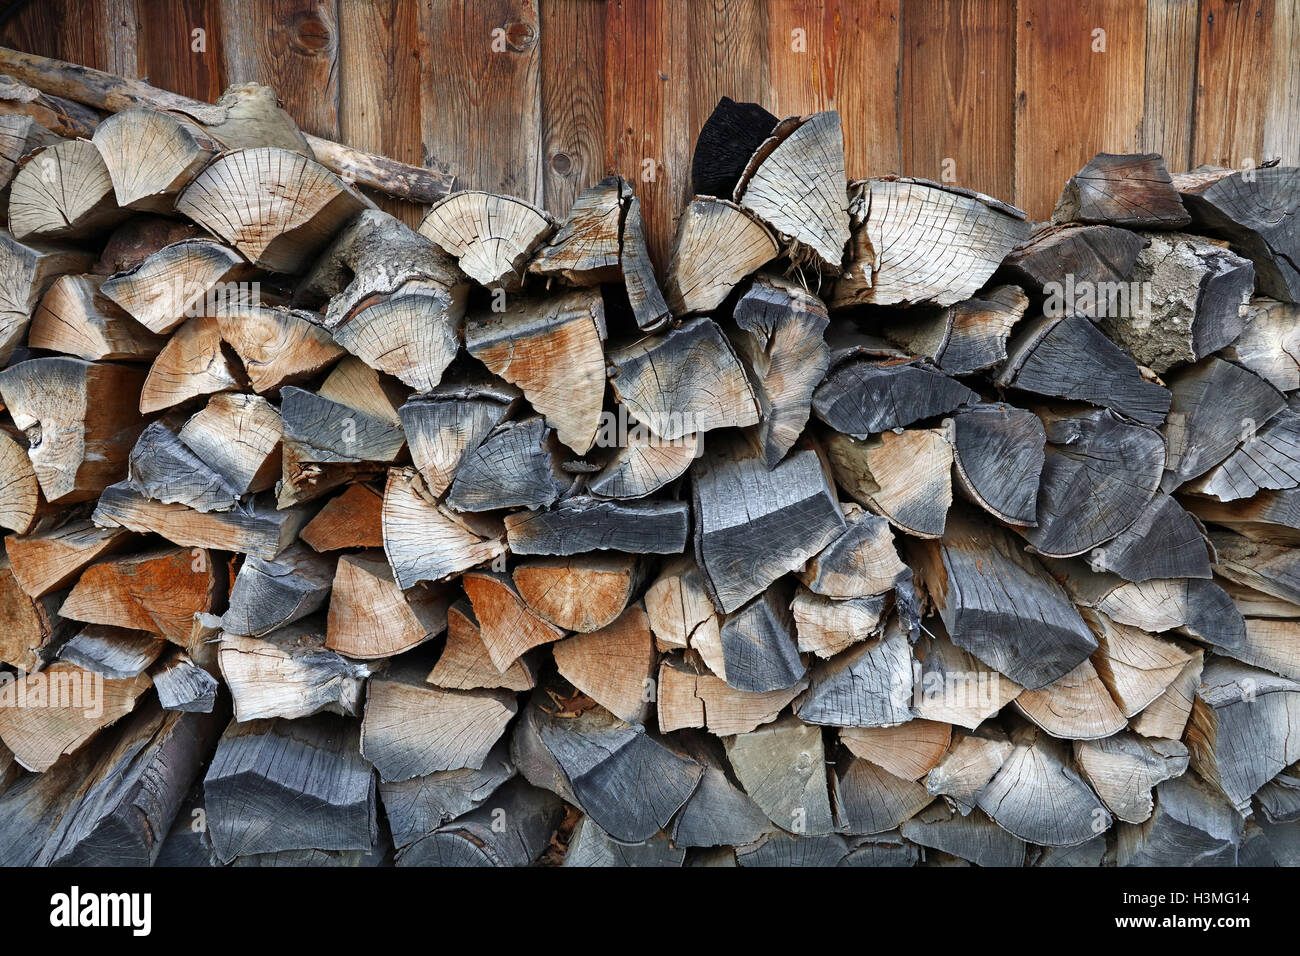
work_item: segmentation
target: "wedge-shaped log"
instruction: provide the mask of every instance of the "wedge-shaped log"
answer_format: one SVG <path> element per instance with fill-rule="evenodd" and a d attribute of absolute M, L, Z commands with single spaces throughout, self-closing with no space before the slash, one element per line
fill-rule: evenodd
<path fill-rule="evenodd" d="M 1023 691 L 1015 700 L 1016 708 L 1036 725 L 1054 737 L 1073 740 L 1092 740 L 1111 736 L 1126 726 L 1125 716 L 1110 696 L 1108 689 L 1090 660 L 1084 660 L 1068 673 L 1042 688 Z"/>
<path fill-rule="evenodd" d="M 326 646 L 350 657 L 360 659 L 380 659 L 404 652 L 438 635 L 447 627 L 448 596 L 442 587 L 417 584 L 401 589 L 383 555 L 374 551 L 343 555 L 339 558 L 331 585 Z"/>
<path fill-rule="evenodd" d="M 1027 285 L 1043 291 L 1054 310 L 1059 305 L 1062 312 L 1071 311 L 1095 317 L 1104 304 L 1109 312 L 1111 290 L 1118 297 L 1121 291 L 1131 296 L 1132 287 L 1124 284 L 1147 240 L 1131 230 L 1101 225 L 1045 224 L 1035 229 L 1026 241 L 1011 252 L 1004 261 L 1004 267 L 1011 276 Z"/>
<path fill-rule="evenodd" d="M 466 455 L 446 496 L 446 505 L 458 511 L 485 511 L 509 508 L 544 509 L 555 502 L 570 483 L 559 464 L 559 450 L 552 431 L 538 415 L 520 421 L 503 423 L 486 436 L 478 447 Z"/>
<path fill-rule="evenodd" d="M 154 421 L 142 432 L 131 452 L 128 463 L 128 483 L 141 495 L 160 502 L 180 504 L 200 512 L 230 511 L 239 503 L 240 492 L 226 482 L 225 477 L 209 467 L 204 460 L 184 443 L 174 431 L 161 422 Z"/>
<path fill-rule="evenodd" d="M 955 735 L 952 745 L 926 776 L 926 791 L 933 795 L 942 795 L 963 814 L 969 814 L 977 804 L 980 792 L 993 778 L 1014 748 L 1005 732 L 993 721 L 971 732 Z"/>
<path fill-rule="evenodd" d="M 271 488 L 280 474 L 280 449 L 283 425 L 279 411 L 261 396 L 233 393 L 218 393 L 183 425 L 178 434 L 181 441 L 190 449 L 238 495 L 242 496 Z"/>
<path fill-rule="evenodd" d="M 804 723 L 842 727 L 889 727 L 907 722 L 915 716 L 911 708 L 913 685 L 913 659 L 907 638 L 894 620 L 886 629 L 883 637 L 854 647 L 825 662 L 818 663 L 810 672 L 808 691 L 795 703 L 794 712 Z"/>
<path fill-rule="evenodd" d="M 137 211 L 170 213 L 179 193 L 190 184 L 222 147 L 196 123 L 178 113 L 146 109 L 127 109 L 109 116 L 96 128 L 92 142 L 102 157 L 119 205 Z"/>
<path fill-rule="evenodd" d="M 1163 157 L 1156 153 L 1136 154 L 1099 153 L 1068 181 L 1051 216 L 1054 222 L 1102 223 L 1134 229 L 1179 229 L 1192 222 L 1168 173 Z"/>
<path fill-rule="evenodd" d="M 977 810 L 967 816 L 957 814 L 942 804 L 936 803 L 902 824 L 901 833 L 909 840 L 919 845 L 946 853 L 979 866 L 1019 867 L 1024 865 L 1026 854 L 1026 843 L 993 823 L 983 812 Z"/>
<path fill-rule="evenodd" d="M 530 690 L 536 685 L 536 677 L 531 654 L 525 653 L 502 671 L 493 663 L 472 606 L 462 598 L 454 602 L 447 611 L 447 630 L 446 641 L 435 666 L 425 679 L 428 684 L 449 689 L 462 690 L 502 688 L 514 691 Z"/>
<path fill-rule="evenodd" d="M 749 693 L 732 688 L 714 674 L 675 655 L 664 657 L 660 666 L 656 691 L 657 709 L 660 731 L 667 732 L 691 727 L 705 728 L 716 737 L 748 733 L 764 724 L 771 723 L 808 685 L 804 679 L 788 688 L 762 693 Z"/>
<path fill-rule="evenodd" d="M 885 595 L 836 599 L 814 594 L 802 588 L 798 588 L 791 604 L 791 611 L 795 622 L 798 650 L 802 653 L 811 653 L 824 659 L 833 657 L 856 643 L 878 637 L 882 631 L 888 609 Z"/>
<path fill-rule="evenodd" d="M 91 521 L 83 519 L 31 534 L 6 538 L 5 545 L 13 576 L 25 592 L 32 597 L 41 597 L 73 584 L 85 567 L 97 559 L 119 550 L 126 545 L 131 535 L 124 530 L 98 528 Z"/>
<path fill-rule="evenodd" d="M 347 353 L 324 328 L 316 324 L 319 318 L 314 313 L 281 307 L 227 303 L 217 312 L 216 319 L 221 337 L 236 352 L 255 391 L 262 394 L 274 392 L 283 385 L 301 382 L 324 370 Z"/>
<path fill-rule="evenodd" d="M 622 177 L 611 176 L 584 190 L 573 203 L 568 216 L 550 242 L 540 250 L 528 267 L 530 273 L 547 277 L 558 277 L 573 285 L 591 286 L 620 280 L 620 257 L 624 201 L 631 192 Z"/>
<path fill-rule="evenodd" d="M 937 537 L 942 535 L 952 498 L 953 449 L 943 429 L 911 429 L 898 432 L 888 431 L 864 441 L 840 434 L 832 434 L 827 444 L 827 452 L 836 481 L 855 500 L 888 519 L 890 523 L 905 533 L 920 537 Z"/>
<path fill-rule="evenodd" d="M 754 842 L 772 828 L 765 814 L 731 778 L 721 746 L 702 737 L 685 737 L 684 742 L 692 757 L 704 767 L 704 772 L 696 789 L 673 821 L 671 832 L 674 845 L 682 848 L 744 845 Z"/>
<path fill-rule="evenodd" d="M 211 239 L 194 238 L 181 240 L 164 246 L 130 269 L 104 280 L 100 292 L 150 331 L 161 334 L 171 332 L 184 321 L 212 305 L 217 306 L 247 304 L 248 295 L 229 294 L 230 284 L 247 278 L 253 271 L 236 251 Z"/>
<path fill-rule="evenodd" d="M 556 228 L 555 220 L 545 211 L 521 199 L 475 190 L 454 192 L 435 203 L 424 216 L 418 232 L 458 261 L 461 270 L 480 285 L 516 291 L 521 287 L 525 270 L 534 252 Z"/>
<path fill-rule="evenodd" d="M 685 501 L 640 500 L 636 501 L 611 501 L 576 495 L 561 501 L 552 510 L 513 512 L 504 518 L 510 551 L 518 555 L 572 555 L 601 550 L 612 550 L 638 554 L 678 554 L 686 548 L 690 508 Z"/>
<path fill-rule="evenodd" d="M 65 275 L 58 278 L 41 300 L 34 314 L 28 337 L 28 347 L 64 353 L 92 361 L 105 360 L 147 361 L 157 355 L 164 345 L 163 338 L 144 329 L 114 302 L 101 294 L 101 277 L 86 275 Z"/>
<path fill-rule="evenodd" d="M 1300 306 L 1256 296 L 1246 308 L 1248 317 L 1244 330 L 1231 345 L 1222 351 L 1222 356 L 1243 365 L 1270 382 L 1281 391 L 1290 392 L 1300 387 L 1300 329 Z"/>
<path fill-rule="evenodd" d="M 200 549 L 162 548 L 141 553 L 109 558 L 88 567 L 61 607 L 60 614 L 70 619 L 146 631 L 160 635 L 182 645 L 191 633 L 193 614 L 212 610 L 224 577 L 223 570 L 213 556 Z"/>
<path fill-rule="evenodd" d="M 1125 717 L 1134 717 L 1175 686 L 1188 664 L 1196 658 L 1197 652 L 1187 645 L 1160 638 L 1131 625 L 1115 622 L 1100 611 L 1084 610 L 1085 618 L 1097 636 L 1099 645 L 1091 660 L 1110 697 Z"/>
<path fill-rule="evenodd" d="M 297 719 L 324 712 L 360 717 L 366 680 L 372 672 L 368 666 L 352 662 L 325 648 L 324 628 L 317 623 L 304 622 L 270 634 L 263 639 L 223 633 L 218 646 L 218 658 L 221 677 L 228 688 L 234 705 L 236 720 L 243 722 L 267 718 Z"/>
<path fill-rule="evenodd" d="M 564 818 L 564 804 L 552 793 L 517 779 L 505 783 L 483 804 L 405 848 L 398 856 L 398 866 L 478 867 L 488 866 L 521 867 L 531 865 L 545 852 L 556 829 Z"/>
<path fill-rule="evenodd" d="M 923 786 L 911 780 L 900 778 L 869 762 L 849 756 L 837 762 L 834 779 L 837 821 L 842 831 L 856 835 L 875 834 L 893 831 L 933 801 Z"/>
<path fill-rule="evenodd" d="M 29 596 L 22 588 L 10 565 L 10 559 L 0 554 L 0 661 L 11 665 L 24 672 L 38 671 L 44 663 L 55 656 L 59 647 L 75 629 L 75 625 L 59 616 L 57 612 L 67 592 L 59 591 L 40 597 Z"/>
<path fill-rule="evenodd" d="M 240 364 L 225 348 L 217 319 L 209 316 L 190 318 L 172 336 L 154 360 L 139 395 L 140 412 L 146 415 L 188 402 L 193 399 L 225 391 L 240 391 L 245 385 L 245 376 Z"/>
<path fill-rule="evenodd" d="M 0 473 L 5 474 L 5 481 L 0 487 L 0 526 L 22 535 L 35 529 L 39 514 L 44 510 L 40 487 L 33 464 L 28 455 L 27 443 L 19 441 L 0 431 Z"/>
<path fill-rule="evenodd" d="M 852 503 L 840 505 L 846 521 L 846 531 L 810 560 L 804 569 L 795 573 L 812 593 L 838 600 L 842 600 L 879 594 L 889 590 L 899 581 L 910 577 L 910 571 L 899 558 L 887 519 L 870 513 Z"/>
<path fill-rule="evenodd" d="M 923 419 L 948 413 L 963 405 L 978 402 L 976 393 L 920 360 L 902 363 L 892 360 L 875 360 L 852 354 L 838 356 L 833 352 L 831 371 L 814 392 L 812 407 L 817 416 L 837 432 L 861 439 L 886 431 L 905 427 Z"/>
<path fill-rule="evenodd" d="M 1120 733 L 1104 739 L 1074 742 L 1075 759 L 1083 775 L 1117 819 L 1134 825 L 1149 820 L 1154 808 L 1152 790 L 1162 782 L 1182 775 L 1188 767 L 1188 750 L 1180 741 L 1144 738 L 1128 733 Z"/>
<path fill-rule="evenodd" d="M 480 637 L 494 665 L 503 672 L 531 648 L 563 639 L 564 631 L 535 614 L 520 596 L 510 578 L 502 573 L 487 571 L 470 571 L 463 576 L 462 583 L 474 609 L 474 614 L 480 626 Z"/>
<path fill-rule="evenodd" d="M 1223 502 L 1232 502 L 1251 497 L 1261 490 L 1288 490 L 1300 486 L 1300 402 L 1290 402 L 1257 431 L 1243 425 L 1244 439 L 1238 448 L 1200 477 L 1186 484 L 1183 489 L 1198 495 L 1205 495 Z"/>
<path fill-rule="evenodd" d="M 92 253 L 65 249 L 52 244 L 37 242 L 28 244 L 19 242 L 7 231 L 0 229 L 0 361 L 8 362 L 16 348 L 22 344 L 34 311 L 41 298 L 61 274 L 87 271 L 95 260 Z"/>
<path fill-rule="evenodd" d="M 56 145 L 64 138 L 45 126 L 32 116 L 16 112 L 8 112 L 12 103 L 7 99 L 1 108 L 7 111 L 0 114 L 0 191 L 9 186 L 22 158 L 39 147 Z"/>
<path fill-rule="evenodd" d="M 366 484 L 351 484 L 340 494 L 330 500 L 302 530 L 301 540 L 318 552 L 356 548 L 381 548 L 383 544 L 381 521 L 382 494 Z"/>
<path fill-rule="evenodd" d="M 1116 865 L 1123 866 L 1199 867 L 1236 865 L 1243 836 L 1243 819 L 1218 789 L 1202 780 L 1193 773 L 1186 773 L 1159 784 L 1155 790 L 1155 809 L 1148 821 L 1138 825 L 1120 825 L 1117 829 Z"/>
<path fill-rule="evenodd" d="M 517 565 L 511 576 L 520 595 L 533 611 L 557 627 L 582 633 L 595 631 L 613 623 L 629 604 L 644 579 L 645 565 L 633 555 L 609 552 L 553 558 L 545 557 L 530 559 Z"/>
<path fill-rule="evenodd" d="M 440 497 L 448 490 L 466 456 L 475 450 L 491 431 L 505 420 L 520 397 L 519 389 L 504 384 L 485 381 L 466 383 L 444 383 L 429 393 L 414 396 L 401 406 L 398 410 L 413 462 L 420 471 L 431 494 Z"/>
<path fill-rule="evenodd" d="M 778 118 L 756 103 L 738 102 L 722 95 L 696 138 L 691 167 L 691 186 L 693 194 L 709 196 L 731 196 L 751 157 L 778 125 Z"/>
<path fill-rule="evenodd" d="M 749 796 L 778 827 L 801 836 L 816 836 L 828 834 L 835 828 L 831 813 L 821 729 L 803 723 L 792 716 L 785 716 L 773 724 L 725 740 L 728 761 L 735 775 Z"/>
<path fill-rule="evenodd" d="M 1021 685 L 985 665 L 979 658 L 956 645 L 948 635 L 941 620 L 930 619 L 925 626 L 932 633 L 921 638 L 917 657 L 921 664 L 919 674 L 915 674 L 911 706 L 921 718 L 946 722 L 972 730 L 980 726 L 983 721 L 996 714 L 1023 691 Z"/>
<path fill-rule="evenodd" d="M 8 227 L 16 239 L 84 240 L 117 224 L 127 215 L 118 208 L 109 172 L 94 145 L 84 140 L 67 140 L 57 144 L 38 148 L 21 163 L 9 188 Z"/>
<path fill-rule="evenodd" d="M 1031 412 L 1003 404 L 999 405 L 977 405 L 956 414 L 951 434 L 952 454 L 958 486 L 967 498 L 1006 524 L 1032 527 L 1036 522 L 1039 484 L 1045 457 L 1046 433 L 1041 420 Z"/>
<path fill-rule="evenodd" d="M 855 728 L 843 728 L 839 733 L 840 742 L 856 756 L 870 761 L 893 775 L 912 780 L 916 780 L 927 775 L 947 753 L 952 739 L 952 726 L 946 723 L 920 719 L 913 719 L 893 727 Z"/>
<path fill-rule="evenodd" d="M 382 510 L 384 548 L 398 586 L 406 590 L 420 581 L 438 581 L 495 558 L 505 552 L 502 535 L 485 527 L 476 528 L 431 501 L 415 469 L 392 469 L 389 473 Z"/>
<path fill-rule="evenodd" d="M 323 606 L 328 598 L 334 573 L 333 563 L 300 544 L 293 544 L 273 560 L 254 557 L 246 558 L 235 578 L 222 624 L 223 630 L 232 635 L 263 637 L 314 612 Z"/>
<path fill-rule="evenodd" d="M 391 830 L 394 845 L 399 851 L 431 833 L 443 824 L 483 805 L 503 783 L 514 777 L 516 771 L 509 759 L 508 747 L 504 739 L 489 754 L 481 768 L 437 772 L 403 781 L 380 782 L 378 790 Z"/>
<path fill-rule="evenodd" d="M 166 651 L 167 641 L 152 633 L 90 623 L 68 640 L 59 650 L 59 659 L 76 665 L 89 672 L 111 679 L 130 679 L 147 670 Z"/>
<path fill-rule="evenodd" d="M 657 669 L 658 655 L 644 609 L 635 603 L 612 623 L 598 630 L 566 638 L 554 645 L 553 652 L 557 668 L 561 676 L 616 716 L 630 723 L 643 723 L 650 709 L 652 688 Z"/>
<path fill-rule="evenodd" d="M 216 702 L 220 686 L 216 678 L 185 653 L 177 649 L 174 653 L 163 657 L 149 670 L 160 704 L 164 710 L 192 713 L 213 713 L 216 708 Z"/>
<path fill-rule="evenodd" d="M 698 197 L 688 204 L 678 221 L 675 243 L 665 282 L 664 293 L 670 308 L 677 315 L 711 311 L 717 308 L 741 281 L 777 256 L 779 249 L 776 239 L 766 225 L 754 214 L 724 198 Z"/>
<path fill-rule="evenodd" d="M 647 243 L 639 199 L 633 194 L 626 199 L 620 260 L 626 291 L 636 324 L 642 330 L 648 332 L 657 331 L 673 318 L 656 278 Z"/>
<path fill-rule="evenodd" d="M 904 317 L 893 321 L 883 331 L 887 338 L 911 354 L 927 358 L 948 375 L 966 375 L 998 365 L 1007 358 L 1007 338 L 1028 307 L 1029 299 L 1019 287 L 1012 285 L 998 285 L 975 297 L 944 308 L 922 308 L 906 313 Z"/>
<path fill-rule="evenodd" d="M 795 622 L 790 610 L 790 596 L 788 587 L 773 586 L 725 618 L 719 631 L 724 671 L 721 675 L 732 688 L 751 693 L 763 693 L 780 690 L 793 686 L 805 676 L 806 668 L 799 654 L 795 632 Z"/>

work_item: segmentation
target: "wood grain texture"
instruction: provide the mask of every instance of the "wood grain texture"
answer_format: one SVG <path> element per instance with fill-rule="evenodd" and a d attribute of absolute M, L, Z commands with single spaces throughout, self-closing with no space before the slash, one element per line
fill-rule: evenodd
<path fill-rule="evenodd" d="M 1196 75 L 1199 11 L 1199 0 L 1147 0 L 1146 66 L 1141 150 L 1162 153 L 1171 172 L 1191 169 L 1192 131 L 1196 99 Z"/>
<path fill-rule="evenodd" d="M 227 82 L 224 52 L 225 38 L 219 0 L 178 0 L 167 4 L 149 4 L 145 14 L 138 16 L 139 28 L 137 55 L 139 72 L 155 86 L 211 103 L 223 92 Z M 275 82 L 269 77 L 261 81 L 270 84 Z M 118 72 L 117 68 L 109 68 L 109 72 Z"/>
<path fill-rule="evenodd" d="M 1255 166 L 1262 160 L 1266 108 L 1269 91 L 1267 84 L 1246 81 L 1246 77 L 1270 74 L 1295 54 L 1293 50 L 1275 52 L 1272 46 L 1273 8 L 1286 6 L 1286 0 L 1275 4 L 1273 0 L 1204 0 L 1201 4 L 1197 67 L 1197 93 L 1192 165 L 1207 163 L 1220 166 L 1240 166 L 1248 160 Z"/>
<path fill-rule="evenodd" d="M 541 7 L 541 64 L 542 194 L 544 207 L 557 218 L 565 217 L 578 194 L 601 179 L 605 170 L 604 110 L 605 90 L 604 3 L 590 0 L 545 0 Z"/>

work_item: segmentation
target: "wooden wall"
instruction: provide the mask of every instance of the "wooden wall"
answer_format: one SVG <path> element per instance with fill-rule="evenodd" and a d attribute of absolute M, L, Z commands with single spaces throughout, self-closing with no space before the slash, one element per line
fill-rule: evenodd
<path fill-rule="evenodd" d="M 462 186 L 512 193 L 564 214 L 578 191 L 614 170 L 634 181 L 643 200 L 654 253 L 662 261 L 678 210 L 688 196 L 690 144 L 719 96 L 758 101 L 779 116 L 835 108 L 842 112 L 849 177 L 901 173 L 951 181 L 1012 201 L 1037 218 L 1046 218 L 1064 180 L 1097 151 L 1159 151 L 1174 172 L 1202 163 L 1237 165 L 1274 158 L 1300 165 L 1300 0 L 411 0 L 30 0 L 3 28 L 3 44 L 140 77 L 195 98 L 214 99 L 228 83 L 257 80 L 273 85 L 305 130 L 403 160 L 453 169 Z M 420 210 L 390 206 L 413 222 Z"/>

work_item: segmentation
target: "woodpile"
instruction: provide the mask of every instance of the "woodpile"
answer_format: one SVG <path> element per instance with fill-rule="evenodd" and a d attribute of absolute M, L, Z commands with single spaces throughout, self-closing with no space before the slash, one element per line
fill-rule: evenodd
<path fill-rule="evenodd" d="M 5 50 L 0 65 L 47 97 L 77 100 L 57 127 L 0 106 L 9 212 L 0 255 L 0 683 L 0 864 L 602 866 L 1225 865 L 1285 859 L 1300 827 L 1300 289 L 1300 169 L 1167 171 L 1160 156 L 1098 156 L 1067 183 L 1050 224 L 971 190 L 897 175 L 846 183 L 838 114 L 783 118 L 724 98 L 700 133 L 671 263 L 655 275 L 633 185 L 614 175 L 583 192 L 562 222 L 517 198 L 443 188 L 374 158 L 301 135 L 267 88 L 235 87 L 216 106 Z M 376 208 L 373 189 L 433 203 L 417 231 Z"/>

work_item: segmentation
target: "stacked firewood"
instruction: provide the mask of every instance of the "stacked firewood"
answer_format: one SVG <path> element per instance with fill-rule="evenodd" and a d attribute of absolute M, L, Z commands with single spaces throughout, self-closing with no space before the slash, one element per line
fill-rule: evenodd
<path fill-rule="evenodd" d="M 412 231 L 325 164 L 266 87 L 235 87 L 208 114 L 170 104 L 103 113 L 57 100 L 67 85 L 0 98 L 8 230 L 0 234 L 0 523 L 8 530 L 0 586 L 0 863 L 214 865 L 1171 865 L 1297 862 L 1300 810 L 1300 403 L 1300 169 L 1201 169 L 1171 177 L 1159 155 L 1099 155 L 1067 183 L 1051 223 L 957 186 L 893 176 L 847 183 L 838 114 L 786 119 L 724 98 L 700 133 L 670 265 L 656 276 L 632 185 L 615 175 L 584 191 L 562 223 L 523 200 L 469 190 L 446 194 Z M 42 123 L 51 114 L 86 125 L 80 137 Z"/>

